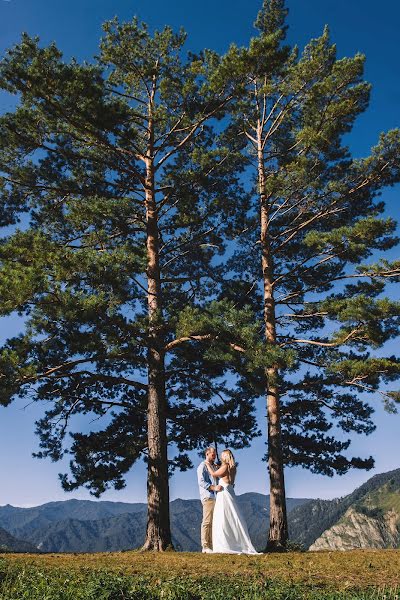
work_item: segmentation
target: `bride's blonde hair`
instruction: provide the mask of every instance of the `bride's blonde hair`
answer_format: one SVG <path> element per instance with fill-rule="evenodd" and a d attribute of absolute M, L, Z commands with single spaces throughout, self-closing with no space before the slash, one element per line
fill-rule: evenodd
<path fill-rule="evenodd" d="M 237 466 L 236 465 L 233 454 L 232 454 L 231 450 L 227 449 L 225 449 L 221 454 L 221 461 L 228 465 L 229 469 L 233 469 Z"/>

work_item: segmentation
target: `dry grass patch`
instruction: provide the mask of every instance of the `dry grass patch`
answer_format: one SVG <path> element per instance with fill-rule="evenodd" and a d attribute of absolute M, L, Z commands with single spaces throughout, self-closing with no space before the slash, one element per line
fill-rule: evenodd
<path fill-rule="evenodd" d="M 400 585 L 400 550 L 358 550 L 345 552 L 318 552 L 271 554 L 259 556 L 207 555 L 196 553 L 143 553 L 135 551 L 111 553 L 22 555 L 14 554 L 2 555 L 10 563 L 30 565 L 48 569 L 56 568 L 105 570 L 126 575 L 138 575 L 159 578 L 187 576 L 191 578 L 203 578 L 217 573 L 223 577 L 237 576 L 255 579 L 269 579 L 341 590 L 353 588 L 365 588 Z"/>

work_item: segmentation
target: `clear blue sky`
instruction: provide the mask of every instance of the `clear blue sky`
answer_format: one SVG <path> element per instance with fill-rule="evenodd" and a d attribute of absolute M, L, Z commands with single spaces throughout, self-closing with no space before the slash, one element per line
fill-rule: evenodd
<path fill-rule="evenodd" d="M 15 43 L 23 31 L 39 35 L 43 43 L 56 42 L 66 55 L 89 60 L 96 51 L 102 22 L 116 15 L 123 21 L 136 14 L 154 29 L 169 24 L 176 28 L 183 26 L 189 34 L 187 48 L 196 51 L 206 46 L 222 52 L 232 41 L 243 45 L 253 33 L 252 24 L 260 5 L 259 0 L 205 0 L 198 2 L 183 0 L 64 0 L 0 0 L 0 52 Z M 400 103 L 400 45 L 398 41 L 398 30 L 400 23 L 400 3 L 396 0 L 303 0 L 289 0 L 289 39 L 301 47 L 312 37 L 319 36 L 325 23 L 330 26 L 332 39 L 336 42 L 339 56 L 351 55 L 360 50 L 367 55 L 366 77 L 373 85 L 371 104 L 367 112 L 359 118 L 350 139 L 351 148 L 356 156 L 365 155 L 377 139 L 380 132 L 400 125 L 399 107 Z M 62 465 L 31 459 L 31 451 L 37 448 L 33 423 L 41 414 L 41 407 L 33 405 L 23 409 L 23 402 L 6 408 L 0 408 L 0 505 L 8 503 L 20 506 L 33 505 L 72 497 L 89 498 L 89 493 L 83 490 L 70 495 L 61 491 L 56 474 L 62 470 Z M 375 421 L 378 427 L 372 436 L 354 438 L 352 449 L 353 454 L 376 456 L 376 468 L 369 472 L 352 472 L 342 477 L 329 478 L 313 475 L 301 469 L 288 469 L 286 473 L 287 491 L 290 497 L 314 497 L 333 498 L 350 492 L 373 474 L 400 467 L 400 444 L 398 435 L 400 416 L 385 414 L 377 398 Z M 265 449 L 262 439 L 257 439 L 250 449 L 236 453 L 240 463 L 237 487 L 238 494 L 247 491 L 268 492 L 266 466 L 260 461 Z M 144 501 L 146 497 L 145 467 L 138 464 L 129 476 L 127 489 L 107 492 L 102 499 L 128 501 Z M 173 476 L 171 483 L 171 497 L 197 498 L 195 471 Z M 398 188 L 384 192 L 389 214 L 400 218 Z M 0 344 L 18 330 L 18 319 L 0 320 Z M 12 104 L 4 95 L 0 95 L 0 112 L 10 109 Z M 265 424 L 265 410 L 260 403 L 259 411 L 261 427 Z M 396 352 L 394 342 L 388 350 Z"/>

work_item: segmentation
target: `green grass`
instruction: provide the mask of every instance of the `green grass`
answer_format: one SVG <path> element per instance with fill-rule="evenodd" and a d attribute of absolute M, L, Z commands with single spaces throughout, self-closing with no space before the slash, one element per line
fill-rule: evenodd
<path fill-rule="evenodd" d="M 398 489 L 393 490 L 390 482 L 376 490 L 368 495 L 367 505 L 374 506 L 381 508 L 383 512 L 388 512 L 386 511 L 392 510 L 400 514 L 400 494 Z"/>
<path fill-rule="evenodd" d="M 244 580 L 238 577 L 232 579 L 224 577 L 217 581 L 206 578 L 198 579 L 175 577 L 157 580 L 136 576 L 119 575 L 109 572 L 82 571 L 70 573 L 64 570 L 41 571 L 36 568 L 13 568 L 1 572 L 0 587 L 0 600 L 7 600 L 207 600 L 379 600 L 397 600 L 400 594 L 394 587 L 378 590 L 353 590 L 341 591 L 323 590 L 302 585 L 279 583 L 269 580 Z"/>
<path fill-rule="evenodd" d="M 0 600 L 362 600 L 400 600 L 398 560 L 400 555 L 396 550 L 360 553 L 292 553 L 249 558 L 241 556 L 187 554 L 183 553 L 145 554 L 135 552 L 68 555 L 4 555 L 0 560 Z M 371 579 L 366 579 L 364 574 L 372 571 Z M 383 565 L 389 563 L 391 567 L 385 570 Z"/>

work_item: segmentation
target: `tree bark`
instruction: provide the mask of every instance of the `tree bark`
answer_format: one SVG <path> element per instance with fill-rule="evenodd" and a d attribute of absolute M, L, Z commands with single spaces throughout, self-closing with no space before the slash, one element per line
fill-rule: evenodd
<path fill-rule="evenodd" d="M 277 365 L 266 369 L 266 385 L 268 441 L 268 463 L 270 482 L 270 525 L 267 546 L 267 550 L 277 550 L 282 549 L 287 545 L 288 533 L 285 489 L 284 478 L 284 468 L 281 435 L 279 389 L 277 380 L 278 370 Z M 275 305 L 273 289 L 273 260 L 270 245 L 268 228 L 269 208 L 265 188 L 265 167 L 262 140 L 261 124 L 259 123 L 257 140 L 258 144 L 258 179 L 260 199 L 260 222 L 261 236 L 264 307 L 265 339 L 270 344 L 276 344 L 276 332 Z"/>
<path fill-rule="evenodd" d="M 159 242 L 155 188 L 153 149 L 154 139 L 153 125 L 150 118 L 149 125 L 149 141 L 146 159 L 146 192 L 147 256 L 148 305 L 149 329 L 148 362 L 148 408 L 147 417 L 148 439 L 148 476 L 147 485 L 148 513 L 146 537 L 143 550 L 163 551 L 172 546 L 170 527 L 166 419 L 165 368 L 165 359 L 162 329 L 162 301 L 159 256 Z"/>

